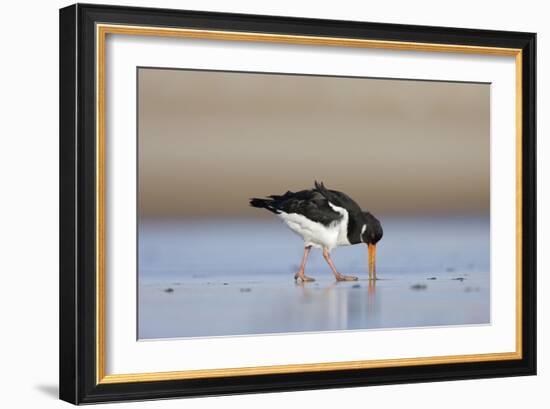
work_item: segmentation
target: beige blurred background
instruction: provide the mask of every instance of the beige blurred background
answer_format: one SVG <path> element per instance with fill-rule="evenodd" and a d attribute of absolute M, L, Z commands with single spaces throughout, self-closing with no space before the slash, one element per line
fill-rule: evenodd
<path fill-rule="evenodd" d="M 248 206 L 248 198 L 310 188 L 315 180 L 324 181 L 329 188 L 346 192 L 364 208 L 378 214 L 452 214 L 487 213 L 489 209 L 490 135 L 490 85 L 420 81 L 176 70 L 142 68 L 138 70 L 139 217 L 156 218 L 267 217 L 271 215 Z"/>

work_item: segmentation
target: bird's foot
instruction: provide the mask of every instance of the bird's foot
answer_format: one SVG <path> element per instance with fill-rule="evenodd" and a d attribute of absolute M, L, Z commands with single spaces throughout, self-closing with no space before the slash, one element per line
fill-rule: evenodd
<path fill-rule="evenodd" d="M 294 277 L 295 281 L 304 283 L 307 282 L 314 282 L 315 280 L 314 278 L 306 276 L 304 272 L 297 272 Z"/>
<path fill-rule="evenodd" d="M 337 281 L 357 281 L 358 279 L 358 277 L 353 276 L 349 276 L 339 273 L 334 275 Z"/>

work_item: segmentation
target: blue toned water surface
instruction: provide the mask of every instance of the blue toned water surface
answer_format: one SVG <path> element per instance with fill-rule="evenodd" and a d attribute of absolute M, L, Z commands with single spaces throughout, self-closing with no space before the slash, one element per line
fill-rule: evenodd
<path fill-rule="evenodd" d="M 367 250 L 365 245 L 342 247 L 332 251 L 333 260 L 341 273 L 359 276 L 359 281 L 336 283 L 319 250 L 313 250 L 305 272 L 318 281 L 302 285 L 295 285 L 293 278 L 302 257 L 303 241 L 279 221 L 229 220 L 189 221 L 141 221 L 139 230 L 138 315 L 138 338 L 143 339 L 183 337 L 246 335 L 315 331 L 330 331 L 456 325 L 486 324 L 490 322 L 490 247 L 488 217 L 445 217 L 423 218 L 383 217 L 384 237 L 378 246 L 377 259 L 378 281 L 374 284 L 367 281 Z"/>

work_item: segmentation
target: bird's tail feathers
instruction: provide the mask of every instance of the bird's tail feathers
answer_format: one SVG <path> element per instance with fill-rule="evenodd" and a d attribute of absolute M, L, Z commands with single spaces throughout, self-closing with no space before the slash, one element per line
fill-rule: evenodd
<path fill-rule="evenodd" d="M 327 188 L 325 186 L 323 182 L 321 182 L 315 181 L 314 183 L 315 189 L 327 199 L 329 199 L 331 195 Z"/>
<path fill-rule="evenodd" d="M 280 213 L 274 206 L 273 200 L 267 199 L 255 198 L 251 198 L 250 201 L 250 206 L 257 208 L 264 208 L 276 214 Z"/>

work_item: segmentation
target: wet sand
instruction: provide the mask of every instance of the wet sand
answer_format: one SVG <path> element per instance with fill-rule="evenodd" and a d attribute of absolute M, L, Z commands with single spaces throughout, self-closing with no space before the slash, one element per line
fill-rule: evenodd
<path fill-rule="evenodd" d="M 140 230 L 138 292 L 138 339 L 226 336 L 352 330 L 365 330 L 456 325 L 490 324 L 489 226 L 487 218 L 385 219 L 385 234 L 378 251 L 378 280 L 374 283 L 367 280 L 366 266 L 367 254 L 365 246 L 352 246 L 335 250 L 333 254 L 334 261 L 341 272 L 358 276 L 360 281 L 336 283 L 318 251 L 314 252 L 308 264 L 307 274 L 317 279 L 314 283 L 296 284 L 292 278 L 301 256 L 301 241 L 278 222 L 244 222 L 142 223 Z"/>
<path fill-rule="evenodd" d="M 366 279 L 355 282 L 336 282 L 328 278 L 322 278 L 313 283 L 295 284 L 290 277 L 265 277 L 260 281 L 253 278 L 236 280 L 219 278 L 193 281 L 143 285 L 140 290 L 139 339 L 152 338 L 243 335 L 319 331 L 328 331 L 458 325 L 485 324 L 489 322 L 489 273 L 464 274 L 457 273 L 435 276 L 405 275 L 388 276 L 373 283 Z"/>

